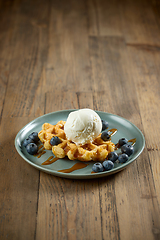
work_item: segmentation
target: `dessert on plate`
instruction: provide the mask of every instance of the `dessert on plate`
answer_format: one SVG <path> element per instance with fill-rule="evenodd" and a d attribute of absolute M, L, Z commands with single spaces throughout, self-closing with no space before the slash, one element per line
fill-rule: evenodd
<path fill-rule="evenodd" d="M 102 130 L 102 121 L 98 114 L 94 111 L 90 109 L 86 108 L 71 112 L 68 116 L 67 121 L 59 121 L 55 126 L 49 123 L 45 123 L 42 125 L 42 129 L 38 134 L 39 139 L 43 144 L 45 149 L 51 150 L 56 157 L 61 158 L 67 157 L 71 160 L 90 161 L 104 161 L 107 157 L 109 153 L 115 151 L 115 144 L 111 140 L 110 136 L 107 136 L 101 132 Z"/>

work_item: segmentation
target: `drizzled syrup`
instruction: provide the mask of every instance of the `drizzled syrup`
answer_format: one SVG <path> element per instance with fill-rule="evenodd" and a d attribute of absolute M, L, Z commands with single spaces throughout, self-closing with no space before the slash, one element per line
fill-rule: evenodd
<path fill-rule="evenodd" d="M 66 173 L 70 173 L 76 170 L 81 169 L 82 169 L 88 166 L 90 164 L 82 163 L 84 162 L 80 162 L 75 164 L 70 168 L 57 171 L 59 172 Z M 50 156 L 47 160 L 42 163 L 42 165 L 49 165 L 53 163 L 59 159 L 58 157 Z M 43 145 L 40 145 L 38 149 L 38 150 L 37 154 L 33 155 L 38 158 L 39 158 L 46 153 L 45 148 L 44 149 Z M 108 131 L 110 135 L 110 137 L 114 135 L 116 132 L 117 134 L 117 129 L 114 128 L 109 130 Z M 130 142 L 132 146 L 134 146 L 136 142 L 136 138 L 135 138 L 128 140 L 129 144 Z M 121 147 L 118 142 L 116 145 L 115 143 L 115 150 L 116 150 Z M 65 151 L 66 153 L 68 150 L 66 146 Z M 96 173 L 92 171 L 91 173 Z"/>
<path fill-rule="evenodd" d="M 134 146 L 136 142 L 136 138 L 132 139 L 127 141 L 130 142 L 132 142 L 132 144 L 130 145 Z"/>
<path fill-rule="evenodd" d="M 39 151 L 42 147 L 43 149 L 43 145 L 40 145 L 38 148 Z"/>
<path fill-rule="evenodd" d="M 43 165 L 47 165 L 51 164 L 59 159 L 58 157 L 50 156 L 46 161 L 41 164 Z"/>
<path fill-rule="evenodd" d="M 43 150 L 44 151 L 41 151 L 37 157 L 38 158 L 39 158 L 47 152 Z"/>
<path fill-rule="evenodd" d="M 136 138 L 128 140 L 128 144 L 130 141 L 132 144 L 130 145 L 134 146 L 136 142 Z M 118 150 L 116 149 L 121 148 L 120 144 L 118 143 L 116 144 L 115 145 L 115 150 Z"/>
<path fill-rule="evenodd" d="M 46 153 L 45 148 L 44 149 L 43 145 L 41 145 L 38 147 L 38 151 L 34 156 L 38 158 L 39 158 L 44 154 Z M 40 151 L 39 152 L 39 150 L 40 150 Z"/>
<path fill-rule="evenodd" d="M 78 163 L 77 163 L 70 168 L 68 169 L 60 170 L 57 172 L 69 173 L 73 172 L 73 171 L 87 167 L 89 164 L 85 164 L 85 163 L 80 162 Z"/>
<path fill-rule="evenodd" d="M 110 133 L 111 131 L 110 137 L 114 135 L 117 131 L 118 130 L 114 128 L 107 131 Z"/>

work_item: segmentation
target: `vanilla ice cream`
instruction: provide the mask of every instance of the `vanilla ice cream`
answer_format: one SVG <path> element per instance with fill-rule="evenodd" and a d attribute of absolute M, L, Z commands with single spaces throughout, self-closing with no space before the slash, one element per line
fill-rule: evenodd
<path fill-rule="evenodd" d="M 68 116 L 67 120 L 64 126 L 64 131 L 66 135 L 67 139 L 71 140 L 72 141 L 77 144 L 85 144 L 93 141 L 100 133 L 102 129 L 102 123 L 101 119 L 98 114 L 94 111 L 90 109 L 89 109 L 86 108 L 71 112 Z"/>

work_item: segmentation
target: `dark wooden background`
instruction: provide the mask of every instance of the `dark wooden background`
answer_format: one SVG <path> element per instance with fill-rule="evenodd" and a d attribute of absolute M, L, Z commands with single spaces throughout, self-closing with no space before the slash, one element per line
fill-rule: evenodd
<path fill-rule="evenodd" d="M 70 240 L 114 239 L 119 240 L 160 240 L 160 111 L 159 105 L 160 101 L 160 1 L 156 0 L 61 0 L 0 0 L 0 239 L 23 240 L 63 239 Z M 37 170 L 24 161 L 15 150 L 14 143 L 15 136 L 21 128 L 32 120 L 49 112 L 66 109 L 84 107 L 109 112 L 123 117 L 134 123 L 144 134 L 146 141 L 146 146 L 140 157 L 120 173 L 104 178 L 92 180 L 72 180 L 51 176 Z"/>

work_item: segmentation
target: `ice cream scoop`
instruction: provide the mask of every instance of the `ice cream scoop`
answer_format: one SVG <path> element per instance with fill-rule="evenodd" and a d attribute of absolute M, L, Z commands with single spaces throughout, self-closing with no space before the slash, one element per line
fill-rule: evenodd
<path fill-rule="evenodd" d="M 93 110 L 86 108 L 71 112 L 68 116 L 67 120 L 64 126 L 64 131 L 66 135 L 67 139 L 71 140 L 72 141 L 78 145 L 79 144 L 85 144 L 93 141 L 100 133 L 102 129 L 102 123 L 101 119 L 97 113 Z"/>

